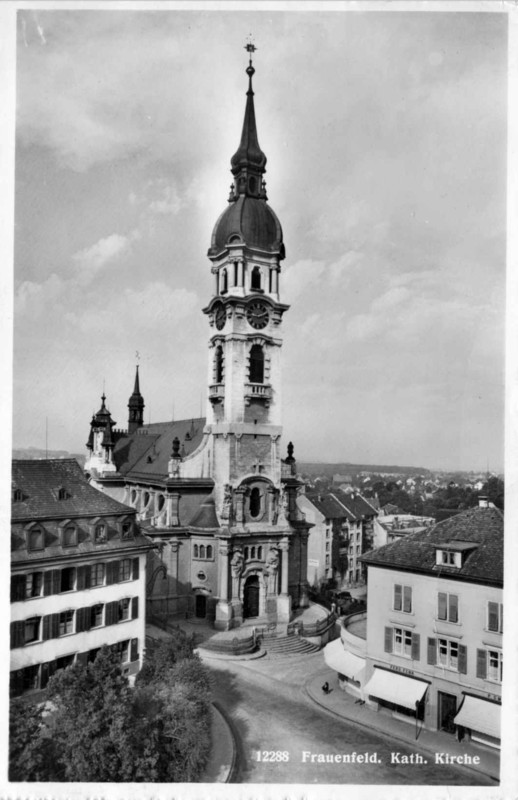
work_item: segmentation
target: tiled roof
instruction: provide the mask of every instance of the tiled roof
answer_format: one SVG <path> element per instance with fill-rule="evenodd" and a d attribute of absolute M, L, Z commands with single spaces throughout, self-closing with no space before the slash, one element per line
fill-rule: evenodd
<path fill-rule="evenodd" d="M 342 519 L 346 518 L 352 522 L 351 514 L 330 494 L 317 493 L 319 494 L 307 494 L 306 497 L 315 507 L 319 511 L 323 514 L 326 519 Z"/>
<path fill-rule="evenodd" d="M 488 583 L 503 585 L 503 517 L 499 509 L 477 507 L 455 515 L 426 530 L 401 539 L 364 555 L 360 559 L 370 565 L 386 566 L 390 568 L 444 575 Z M 478 545 L 466 553 L 463 564 L 461 568 L 436 566 L 436 548 L 441 545 L 449 545 L 458 542 L 458 550 L 466 550 L 465 543 Z"/>
<path fill-rule="evenodd" d="M 130 435 L 124 435 L 117 440 L 113 454 L 114 462 L 119 473 L 126 477 L 159 477 L 166 478 L 168 474 L 168 464 L 171 457 L 173 440 L 176 436 L 180 441 L 180 454 L 187 457 L 198 447 L 202 440 L 205 423 L 205 418 L 191 419 L 145 425 Z"/>
<path fill-rule="evenodd" d="M 336 489 L 332 492 L 339 502 L 345 506 L 355 519 L 360 519 L 366 516 L 375 516 L 377 512 L 373 506 L 358 493 L 346 493 L 339 489 Z"/>
<path fill-rule="evenodd" d="M 115 500 L 91 486 L 87 481 L 79 464 L 75 459 L 55 459 L 51 460 L 12 460 L 12 522 L 28 519 L 61 518 L 97 515 L 135 513 L 133 509 Z M 14 496 L 21 496 L 20 500 L 14 500 Z"/>

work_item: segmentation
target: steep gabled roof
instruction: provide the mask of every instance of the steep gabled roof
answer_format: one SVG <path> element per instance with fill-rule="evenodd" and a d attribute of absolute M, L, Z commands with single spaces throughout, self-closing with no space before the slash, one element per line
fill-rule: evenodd
<path fill-rule="evenodd" d="M 490 584 L 503 585 L 503 515 L 498 509 L 478 507 L 457 514 L 439 523 L 432 528 L 401 539 L 365 554 L 360 559 L 369 565 L 422 572 Z M 446 549 L 464 551 L 464 559 L 461 567 L 436 566 L 436 550 L 442 546 Z"/>
<path fill-rule="evenodd" d="M 311 493 L 306 495 L 307 498 L 321 514 L 323 514 L 326 519 L 348 519 L 349 521 L 353 521 L 352 515 L 331 494 L 327 493 L 319 493 L 315 494 Z"/>
<path fill-rule="evenodd" d="M 202 441 L 205 422 L 204 417 L 171 422 L 155 423 L 142 426 L 132 434 L 124 435 L 117 440 L 113 453 L 113 459 L 119 473 L 126 477 L 157 477 L 166 478 L 168 474 L 168 465 L 171 457 L 173 440 L 176 436 L 181 442 L 180 455 L 187 456 L 193 452 Z"/>
<path fill-rule="evenodd" d="M 357 520 L 370 516 L 375 516 L 377 513 L 376 509 L 358 493 L 346 493 L 339 489 L 334 489 L 333 494 L 340 503 L 344 505 L 353 516 Z"/>

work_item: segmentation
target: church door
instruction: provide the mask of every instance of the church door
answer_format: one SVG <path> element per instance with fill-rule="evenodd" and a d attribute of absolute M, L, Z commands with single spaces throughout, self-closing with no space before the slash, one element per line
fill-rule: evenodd
<path fill-rule="evenodd" d="M 206 595 L 197 594 L 195 598 L 195 616 L 198 618 L 205 618 L 206 614 Z"/>
<path fill-rule="evenodd" d="M 250 618 L 259 616 L 259 577 L 256 575 L 248 577 L 245 583 L 244 590 L 243 614 L 244 618 Z"/>

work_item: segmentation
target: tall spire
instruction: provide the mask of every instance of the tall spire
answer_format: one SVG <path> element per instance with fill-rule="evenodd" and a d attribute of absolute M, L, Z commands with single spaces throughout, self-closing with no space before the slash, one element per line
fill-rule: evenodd
<path fill-rule="evenodd" d="M 137 363 L 136 370 L 133 394 L 130 396 L 128 404 L 129 413 L 128 422 L 128 433 L 131 434 L 143 425 L 144 421 L 144 400 L 140 392 L 139 381 L 139 366 Z"/>
<path fill-rule="evenodd" d="M 252 54 L 257 48 L 249 41 L 245 48 L 250 53 L 249 62 L 246 72 L 249 78 L 249 82 L 245 112 L 240 144 L 236 152 L 231 159 L 231 170 L 236 180 L 236 190 L 238 196 L 244 194 L 254 197 L 265 197 L 262 175 L 264 175 L 267 159 L 259 144 L 257 132 L 254 103 L 254 94 L 252 84 L 252 78 L 255 72 L 252 62 Z"/>

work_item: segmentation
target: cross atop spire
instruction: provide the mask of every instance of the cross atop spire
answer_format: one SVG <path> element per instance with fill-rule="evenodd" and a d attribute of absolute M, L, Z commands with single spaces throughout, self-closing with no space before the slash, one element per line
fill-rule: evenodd
<path fill-rule="evenodd" d="M 259 145 L 256 125 L 252 83 L 252 77 L 255 72 L 252 62 L 252 55 L 257 49 L 251 40 L 251 34 L 249 40 L 245 46 L 245 50 L 250 54 L 249 65 L 246 70 L 249 80 L 246 105 L 240 145 L 231 160 L 231 166 L 232 172 L 236 179 L 236 194 L 232 188 L 230 201 L 234 201 L 239 195 L 244 194 L 254 197 L 264 198 L 265 194 L 262 185 L 262 176 L 265 171 L 266 157 Z"/>

